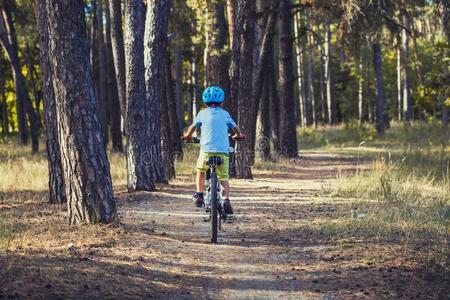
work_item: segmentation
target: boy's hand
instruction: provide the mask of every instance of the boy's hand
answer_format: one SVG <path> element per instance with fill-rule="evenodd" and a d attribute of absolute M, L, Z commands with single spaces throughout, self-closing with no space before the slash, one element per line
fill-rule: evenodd
<path fill-rule="evenodd" d="M 185 141 L 190 141 L 192 137 L 190 136 L 192 135 L 186 134 L 182 134 L 184 135 L 180 138 Z"/>
<path fill-rule="evenodd" d="M 232 136 L 232 139 L 236 141 L 241 140 L 245 140 L 246 138 L 246 136 L 241 133 L 237 134 L 236 134 Z"/>

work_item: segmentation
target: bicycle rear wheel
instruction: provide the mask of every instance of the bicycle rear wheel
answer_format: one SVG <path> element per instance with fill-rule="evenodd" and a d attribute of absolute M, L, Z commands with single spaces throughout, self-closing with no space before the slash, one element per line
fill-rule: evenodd
<path fill-rule="evenodd" d="M 211 242 L 213 243 L 217 243 L 218 229 L 218 205 L 219 205 L 218 201 L 217 180 L 217 176 L 215 172 L 211 172 L 211 186 L 210 203 L 211 207 L 210 211 L 211 217 Z"/>

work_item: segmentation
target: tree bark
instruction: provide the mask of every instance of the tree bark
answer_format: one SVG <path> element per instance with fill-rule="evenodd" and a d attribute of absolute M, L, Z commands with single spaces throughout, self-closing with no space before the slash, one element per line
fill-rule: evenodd
<path fill-rule="evenodd" d="M 440 34 L 444 41 L 449 47 L 450 35 L 450 5 L 447 1 L 439 0 L 437 4 L 438 4 L 438 9 L 440 20 Z M 447 88 L 447 91 L 444 90 L 442 97 L 441 110 L 442 108 L 441 118 L 444 126 L 448 126 L 449 122 L 449 104 L 447 100 L 450 96 Z"/>
<path fill-rule="evenodd" d="M 271 153 L 272 151 L 271 157 L 276 158 L 280 152 L 280 105 L 279 96 L 277 88 L 277 74 L 274 55 L 275 55 L 273 46 L 272 44 L 271 55 L 270 53 L 267 69 L 268 67 L 268 80 L 266 84 L 269 86 L 270 100 L 270 112 L 271 134 L 271 138 L 272 142 Z"/>
<path fill-rule="evenodd" d="M 323 38 L 321 33 L 318 29 L 317 33 L 318 33 L 320 37 L 320 40 L 318 41 L 319 55 L 320 58 L 319 61 L 320 89 L 321 99 L 321 112 L 322 122 L 325 126 L 325 124 L 329 124 L 329 120 L 327 104 L 327 81 L 325 76 L 324 67 L 324 55 Z"/>
<path fill-rule="evenodd" d="M 396 51 L 397 64 L 396 68 L 397 78 L 397 101 L 398 117 L 398 121 L 401 122 L 403 118 L 403 103 L 402 82 L 402 69 L 401 64 L 402 66 L 401 59 L 402 61 L 401 54 L 400 38 L 398 35 L 397 40 L 398 38 L 398 43 Z"/>
<path fill-rule="evenodd" d="M 53 204 L 61 204 L 66 202 L 66 198 L 63 171 L 62 166 L 60 145 L 58 132 L 57 115 L 55 94 L 53 84 L 53 79 L 51 67 L 51 63 L 49 57 L 49 33 L 48 14 L 45 1 L 39 0 L 35 0 L 39 34 L 40 63 L 42 78 L 43 99 L 44 109 L 44 123 L 46 131 L 46 147 L 48 164 L 49 182 L 49 202 Z"/>
<path fill-rule="evenodd" d="M 5 87 L 5 78 L 4 67 L 3 52 L 1 48 L 0 51 L 0 90 L 1 104 L 2 112 L 1 110 L 2 120 L 2 133 L 5 135 L 9 134 L 9 125 L 8 110 L 6 98 Z"/>
<path fill-rule="evenodd" d="M 161 145 L 162 161 L 166 178 L 170 180 L 171 179 L 175 178 L 174 160 L 172 155 L 174 150 L 173 146 L 174 142 L 172 134 L 171 122 L 169 114 L 169 102 L 168 104 L 169 97 L 173 97 L 173 93 L 169 91 L 171 87 L 167 85 L 168 81 L 167 68 L 166 68 L 165 73 L 165 83 L 163 84 L 163 88 L 161 102 Z M 166 67 L 169 60 L 166 60 Z M 179 137 L 178 135 L 178 140 L 182 140 Z"/>
<path fill-rule="evenodd" d="M 145 27 L 144 42 L 145 47 L 144 52 L 145 80 L 146 100 L 149 106 L 149 119 L 151 127 L 150 140 L 150 154 L 149 161 L 153 171 L 154 178 L 156 182 L 167 182 L 162 164 L 161 149 L 161 135 L 160 128 L 161 100 L 163 92 L 162 87 L 164 83 L 164 57 L 166 56 L 168 23 L 170 8 L 170 0 L 156 0 L 147 4 L 147 11 Z"/>
<path fill-rule="evenodd" d="M 34 55 L 30 47 L 27 42 L 25 52 L 25 62 L 28 69 L 27 72 L 29 82 L 31 86 L 31 91 L 33 98 L 35 106 L 35 113 L 37 118 L 38 128 L 42 128 L 42 124 L 41 117 L 39 111 L 40 103 L 42 99 L 40 94 L 37 90 L 35 77 L 36 73 L 34 65 L 35 65 L 35 63 L 33 59 Z"/>
<path fill-rule="evenodd" d="M 409 66 L 408 67 L 409 55 L 409 34 L 404 27 L 401 31 L 401 54 L 401 73 L 403 80 L 403 109 L 405 120 L 406 125 L 409 126 L 411 125 L 412 111 L 412 97 L 410 91 Z M 401 7 L 402 22 L 405 27 L 410 29 L 409 19 L 407 15 L 406 9 Z"/>
<path fill-rule="evenodd" d="M 87 56 L 89 52 L 84 10 L 84 5 L 83 1 L 57 0 L 46 0 L 50 45 L 48 53 L 52 70 L 53 80 L 56 102 L 56 107 L 61 154 L 70 224 L 91 223 L 109 223 L 116 219 L 116 209 L 110 173 L 110 168 L 105 149 L 101 126 L 98 114 L 92 75 L 92 69 Z"/>
<path fill-rule="evenodd" d="M 192 50 L 189 67 L 189 78 L 190 86 L 189 84 L 190 92 L 190 98 L 188 102 L 187 108 L 188 118 L 188 124 L 192 124 L 193 119 L 194 119 L 197 114 L 197 102 L 199 97 L 198 88 L 197 81 L 198 83 L 198 77 L 197 64 L 194 47 L 192 47 Z"/>
<path fill-rule="evenodd" d="M 303 79 L 304 75 L 303 64 L 303 54 L 301 31 L 302 24 L 301 23 L 301 17 L 299 12 L 294 15 L 294 23 L 295 45 L 296 58 L 297 74 L 298 94 L 297 115 L 298 113 L 297 119 L 297 123 L 302 126 L 307 126 L 303 123 L 306 121 L 304 107 L 305 100 L 304 97 L 305 93 L 304 88 L 304 83 Z"/>
<path fill-rule="evenodd" d="M 280 96 L 280 110 L 282 118 L 280 124 L 280 150 L 288 157 L 296 157 L 298 154 L 298 150 L 296 130 L 295 110 L 294 89 L 294 76 L 293 53 L 293 39 L 292 30 L 293 16 L 290 7 L 293 3 L 289 0 L 282 0 L 280 3 L 279 26 L 279 74 Z"/>
<path fill-rule="evenodd" d="M 126 115 L 126 99 L 125 58 L 124 42 L 123 38 L 122 21 L 122 15 L 121 0 L 109 0 L 109 6 L 111 17 L 111 35 L 112 49 L 114 61 L 115 72 L 117 85 L 118 89 L 119 101 L 121 109 L 122 118 L 125 119 Z"/>
<path fill-rule="evenodd" d="M 175 81 L 175 89 L 176 109 L 178 120 L 178 124 L 180 131 L 179 133 L 181 134 L 185 125 L 184 122 L 184 108 L 183 85 L 183 59 L 179 40 L 175 40 L 174 59 Z"/>
<path fill-rule="evenodd" d="M 237 86 L 238 90 L 238 98 L 232 97 L 237 100 L 238 124 L 245 134 L 251 134 L 251 128 L 252 124 L 251 120 L 248 116 L 248 112 L 252 110 L 252 87 L 253 55 L 254 29 L 255 19 L 254 21 L 255 2 L 251 0 L 238 1 L 235 38 L 233 45 L 233 51 L 238 50 L 238 62 L 236 65 L 239 71 Z M 251 167 L 251 162 L 253 161 L 254 149 L 251 149 L 251 139 L 248 139 L 240 143 L 238 154 L 236 160 L 236 177 L 239 178 L 249 179 L 253 178 Z M 236 39 L 238 36 L 239 42 Z M 231 56 L 236 57 L 236 54 Z"/>
<path fill-rule="evenodd" d="M 317 126 L 316 101 L 315 92 L 315 83 L 314 64 L 313 57 L 314 53 L 313 51 L 314 47 L 314 43 L 313 38 L 311 32 L 308 36 L 308 49 L 311 49 L 307 55 L 308 73 L 308 93 L 307 95 L 308 99 L 308 103 L 310 106 L 307 111 L 308 111 L 307 119 L 308 121 L 308 126 L 314 125 L 316 128 Z"/>
<path fill-rule="evenodd" d="M 27 144 L 27 127 L 25 113 L 28 117 L 28 120 L 30 124 L 30 131 L 32 142 L 32 153 L 38 152 L 39 148 L 39 143 L 38 139 L 39 133 L 39 124 L 38 119 L 30 100 L 26 86 L 24 77 L 22 73 L 20 59 L 19 61 L 17 42 L 13 20 L 8 2 L 4 2 L 1 6 L 3 18 L 0 18 L 0 41 L 6 51 L 8 59 L 10 62 L 13 73 L 14 86 L 16 95 L 16 105 L 19 128 L 20 143 Z"/>
<path fill-rule="evenodd" d="M 127 117 L 125 120 L 126 124 L 127 142 L 127 184 L 129 192 L 136 191 L 155 191 L 153 170 L 151 164 L 152 131 L 154 130 L 150 113 L 150 107 L 145 95 L 144 47 L 145 6 L 141 0 L 125 0 L 125 56 L 126 62 L 125 66 L 126 78 L 126 105 Z"/>
<path fill-rule="evenodd" d="M 109 140 L 108 129 L 108 122 L 109 106 L 107 94 L 107 77 L 106 64 L 107 66 L 106 57 L 105 47 L 104 32 L 104 28 L 103 24 L 104 20 L 103 16 L 104 16 L 102 0 L 97 0 L 97 31 L 98 69 L 99 74 L 98 81 L 98 85 L 97 104 L 99 108 L 100 119 L 102 125 L 102 129 L 104 136 L 105 146 L 107 145 Z"/>
<path fill-rule="evenodd" d="M 363 53 L 363 52 L 360 46 L 359 50 L 358 65 L 358 116 L 360 125 L 364 125 L 364 76 Z"/>
<path fill-rule="evenodd" d="M 183 159 L 183 154 L 182 141 L 180 138 L 180 132 L 179 121 L 177 111 L 177 100 L 174 91 L 173 76 L 172 78 L 171 63 L 169 53 L 167 53 L 167 57 L 165 60 L 165 70 L 164 74 L 165 80 L 165 93 L 169 125 L 170 140 L 171 144 L 169 155 L 172 162 L 176 159 Z"/>
<path fill-rule="evenodd" d="M 258 61 L 255 66 L 253 82 L 252 95 L 253 100 L 251 113 L 248 118 L 251 118 L 251 126 L 250 130 L 249 135 L 251 139 L 250 144 L 251 149 L 255 149 L 256 129 L 256 124 L 258 112 L 260 105 L 260 101 L 263 90 L 264 76 L 265 72 L 267 72 L 267 65 L 269 60 L 269 56 L 272 55 L 273 41 L 274 27 L 275 29 L 276 14 L 271 14 L 268 19 L 263 33 L 262 42 L 260 46 L 258 57 Z"/>
<path fill-rule="evenodd" d="M 266 64 L 265 70 L 264 81 L 262 94 L 260 104 L 259 132 L 258 137 L 258 143 L 257 147 L 259 154 L 261 160 L 270 160 L 270 135 L 271 131 L 270 112 L 270 85 L 269 80 L 272 79 L 268 75 L 269 70 Z M 274 55 L 271 52 L 270 55 Z"/>
<path fill-rule="evenodd" d="M 331 33 L 330 26 L 329 22 L 325 22 L 325 42 L 324 46 L 325 54 L 325 70 L 327 103 L 328 109 L 328 113 L 330 120 L 330 125 L 337 125 L 337 104 L 333 96 L 333 92 L 332 77 L 331 73 L 332 71 L 331 66 L 332 54 L 331 37 Z"/>
<path fill-rule="evenodd" d="M 230 49 L 232 49 L 234 40 L 235 24 L 235 16 L 236 18 L 235 9 L 235 1 L 237 0 L 228 0 L 226 1 L 227 5 L 227 11 L 228 31 L 229 39 Z"/>
<path fill-rule="evenodd" d="M 110 131 L 112 143 L 112 148 L 114 152 L 123 152 L 123 146 L 121 124 L 121 110 L 119 98 L 119 94 L 115 71 L 111 37 L 111 17 L 109 5 L 105 5 L 105 18 L 106 34 L 105 38 L 106 58 L 107 95 L 109 102 L 108 100 L 110 127 Z"/>
<path fill-rule="evenodd" d="M 379 42 L 372 43 L 373 51 L 373 61 L 375 74 L 376 86 L 376 94 L 377 98 L 376 107 L 376 127 L 378 134 L 384 134 L 386 127 L 387 110 L 386 109 L 386 100 L 384 88 L 383 72 L 382 67 L 382 59 L 381 46 Z"/>
<path fill-rule="evenodd" d="M 225 18 L 225 4 L 218 0 L 208 1 L 206 7 L 205 18 L 206 22 L 205 29 L 206 42 L 205 55 L 206 59 L 205 64 L 205 80 L 206 86 L 216 85 L 221 87 L 225 92 L 225 96 L 228 102 L 233 100 L 229 96 L 229 89 L 230 81 L 228 71 L 228 66 L 229 54 L 227 44 L 227 26 Z"/>

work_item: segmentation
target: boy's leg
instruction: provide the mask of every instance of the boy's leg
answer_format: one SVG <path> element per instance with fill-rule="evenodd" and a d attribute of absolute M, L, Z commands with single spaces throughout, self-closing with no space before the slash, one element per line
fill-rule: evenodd
<path fill-rule="evenodd" d="M 229 199 L 230 193 L 229 186 L 229 182 L 227 181 L 222 181 L 220 182 L 222 189 L 222 193 L 223 199 Z"/>
<path fill-rule="evenodd" d="M 198 207 L 202 207 L 204 204 L 204 196 L 203 194 L 205 190 L 205 172 L 207 171 L 206 160 L 208 156 L 207 153 L 201 152 L 200 153 L 197 161 L 196 168 L 197 172 L 196 181 L 196 190 L 197 190 L 193 197 L 194 204 Z"/>
<path fill-rule="evenodd" d="M 223 205 L 225 213 L 228 214 L 233 214 L 233 209 L 231 205 L 231 203 L 229 199 L 230 194 L 229 181 L 229 156 L 225 154 L 221 155 L 221 157 L 223 161 L 222 165 L 219 166 L 217 170 L 222 189 L 222 194 L 224 201 Z"/>
<path fill-rule="evenodd" d="M 204 193 L 205 189 L 205 173 L 203 172 L 197 171 L 196 182 L 197 193 Z"/>

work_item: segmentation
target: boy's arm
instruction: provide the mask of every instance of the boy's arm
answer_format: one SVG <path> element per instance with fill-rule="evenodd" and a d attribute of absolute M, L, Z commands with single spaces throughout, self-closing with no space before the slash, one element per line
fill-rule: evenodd
<path fill-rule="evenodd" d="M 233 127 L 232 130 L 234 134 L 233 139 L 241 139 L 245 138 L 245 136 L 237 125 Z"/>
<path fill-rule="evenodd" d="M 190 125 L 183 135 L 182 139 L 185 140 L 190 140 L 192 135 L 196 130 L 197 127 L 193 124 L 191 125 Z"/>

